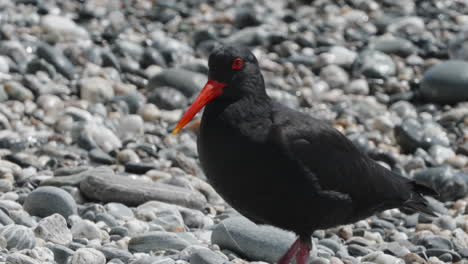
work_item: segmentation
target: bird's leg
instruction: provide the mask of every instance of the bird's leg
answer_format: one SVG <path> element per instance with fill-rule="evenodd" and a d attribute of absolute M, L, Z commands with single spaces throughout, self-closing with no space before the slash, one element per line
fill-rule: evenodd
<path fill-rule="evenodd" d="M 306 238 L 299 238 L 300 242 L 299 249 L 297 253 L 296 254 L 296 258 L 297 264 L 307 264 L 309 259 L 310 252 L 312 248 L 312 244 L 310 236 Z"/>
<path fill-rule="evenodd" d="M 301 240 L 298 238 L 291 246 L 282 257 L 278 260 L 277 264 L 290 264 L 291 262 L 291 261 L 301 247 Z"/>

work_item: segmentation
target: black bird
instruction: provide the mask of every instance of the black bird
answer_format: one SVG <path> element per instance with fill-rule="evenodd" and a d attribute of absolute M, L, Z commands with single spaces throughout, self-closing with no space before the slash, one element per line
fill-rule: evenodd
<path fill-rule="evenodd" d="M 198 143 L 199 158 L 205 174 L 214 187 L 230 205 L 255 222 L 276 226 L 296 233 L 299 237 L 277 263 L 290 263 L 295 255 L 298 264 L 307 263 L 312 246 L 311 235 L 313 231 L 350 223 L 369 216 L 376 212 L 392 208 L 402 208 L 420 211 L 430 215 L 435 215 L 427 206 L 427 202 L 422 195 L 438 195 L 435 191 L 397 174 L 381 166 L 359 150 L 350 140 L 326 122 L 289 108 L 270 99 L 266 93 L 263 78 L 256 58 L 248 49 L 231 46 L 220 46 L 209 57 L 209 80 L 198 96 L 172 132 L 177 133 L 206 105 L 201 122 Z"/>

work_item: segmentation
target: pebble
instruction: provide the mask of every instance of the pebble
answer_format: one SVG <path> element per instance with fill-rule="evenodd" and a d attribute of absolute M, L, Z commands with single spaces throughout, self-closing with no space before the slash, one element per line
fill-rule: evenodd
<path fill-rule="evenodd" d="M 59 214 L 54 214 L 44 218 L 40 220 L 34 230 L 35 235 L 40 238 L 46 241 L 61 245 L 68 245 L 72 240 L 72 234 L 68 228 L 65 218 Z"/>
<path fill-rule="evenodd" d="M 268 262 L 272 263 L 278 260 L 294 241 L 295 239 L 293 234 L 270 226 L 258 226 L 243 217 L 231 217 L 218 224 L 213 230 L 211 239 L 214 244 L 218 244 L 221 248 L 225 248 L 231 250 L 247 257 L 250 259 Z"/>
<path fill-rule="evenodd" d="M 360 53 L 354 64 L 355 71 L 364 75 L 369 78 L 387 78 L 396 74 L 396 66 L 392 59 L 387 55 L 379 51 L 373 50 L 367 50 Z"/>
<path fill-rule="evenodd" d="M 42 44 L 37 47 L 37 55 L 41 58 L 45 60 L 54 66 L 56 71 L 58 72 L 68 79 L 73 79 L 75 74 L 75 70 L 71 62 L 58 50 L 46 44 Z"/>
<path fill-rule="evenodd" d="M 95 248 L 105 255 L 106 259 L 118 259 L 126 263 L 130 262 L 130 260 L 134 258 L 134 257 L 131 253 L 124 249 L 122 249 L 111 247 L 97 247 L 99 248 Z"/>
<path fill-rule="evenodd" d="M 468 66 L 468 62 L 462 61 L 447 61 L 433 66 L 424 73 L 424 76 L 421 82 L 421 93 L 424 98 L 425 99 L 430 102 L 450 104 L 468 100 L 468 94 L 466 91 L 468 80 L 468 75 L 464 69 Z"/>
<path fill-rule="evenodd" d="M 102 233 L 99 227 L 94 223 L 88 220 L 81 220 L 75 223 L 74 223 L 72 227 L 71 228 L 71 234 L 73 235 L 73 239 L 76 239 L 85 238 L 89 240 L 97 239 L 100 240 L 103 238 Z"/>
<path fill-rule="evenodd" d="M 88 78 L 84 78 L 80 80 L 80 93 L 81 99 L 86 100 L 93 103 L 106 102 L 114 97 L 114 90 L 111 81 L 105 79 L 100 77 L 90 77 Z"/>
<path fill-rule="evenodd" d="M 23 254 L 16 252 L 7 256 L 6 261 L 6 263 L 17 264 L 37 264 L 41 263 L 41 262 Z"/>
<path fill-rule="evenodd" d="M 66 17 L 62 16 L 55 15 L 47 15 L 42 17 L 41 22 L 41 26 L 45 29 L 46 33 L 51 34 L 53 38 L 58 40 L 61 39 L 75 41 L 89 38 L 88 33 L 85 29 L 78 25 L 70 19 Z"/>
<path fill-rule="evenodd" d="M 418 172 L 414 174 L 414 179 L 423 183 L 433 185 L 440 195 L 439 199 L 444 200 L 442 201 L 455 200 L 464 196 L 468 193 L 466 182 L 460 175 L 455 173 L 450 167 L 446 166 L 442 166 L 440 167 L 429 168 Z"/>
<path fill-rule="evenodd" d="M 46 217 L 56 213 L 61 215 L 66 218 L 71 215 L 77 214 L 77 206 L 75 201 L 71 195 L 67 192 L 59 188 L 51 186 L 44 186 L 36 189 L 27 196 L 23 206 L 25 211 L 34 216 Z"/>
<path fill-rule="evenodd" d="M 149 232 L 145 234 L 137 236 L 131 238 L 128 246 L 130 251 L 135 252 L 149 252 L 155 250 L 172 249 L 181 250 L 190 245 L 190 243 L 176 234 L 162 231 L 157 231 L 153 232 Z"/>
<path fill-rule="evenodd" d="M 188 261 L 192 264 L 222 264 L 226 262 L 227 260 L 225 257 L 206 248 L 199 248 L 193 251 Z"/>
<path fill-rule="evenodd" d="M 134 214 L 132 210 L 130 208 L 123 204 L 119 203 L 107 203 L 105 206 L 106 211 L 117 219 L 130 219 L 134 218 Z"/>
<path fill-rule="evenodd" d="M 328 83 L 331 88 L 339 88 L 343 87 L 348 84 L 349 80 L 348 74 L 340 67 L 336 65 L 329 65 L 321 69 L 320 76 L 320 77 Z"/>
<path fill-rule="evenodd" d="M 159 183 L 153 183 L 141 180 L 133 180 L 126 177 L 108 174 L 108 175 L 95 176 L 91 175 L 81 182 L 80 187 L 81 191 L 89 198 L 95 199 L 104 202 L 119 202 L 131 206 L 139 205 L 151 200 L 157 200 L 165 202 L 172 203 L 191 208 L 203 208 L 206 201 L 203 195 L 193 191 L 178 187 Z"/>
<path fill-rule="evenodd" d="M 53 253 L 54 255 L 54 260 L 59 264 L 67 264 L 70 258 L 73 256 L 74 252 L 74 251 L 66 247 L 61 245 L 48 243 L 47 246 Z"/>
<path fill-rule="evenodd" d="M 186 96 L 189 97 L 193 96 L 201 90 L 207 81 L 207 77 L 205 75 L 181 69 L 167 69 L 152 77 L 148 82 L 147 89 L 151 91 L 159 88 L 165 86 L 169 86 L 175 88 Z"/>
<path fill-rule="evenodd" d="M 36 244 L 34 233 L 31 229 L 21 225 L 11 224 L 13 225 L 7 225 L 0 228 L 0 235 L 4 237 L 7 243 L 6 248 L 11 249 L 15 248 L 19 250 L 24 249 L 29 249 L 33 248 Z"/>
<path fill-rule="evenodd" d="M 367 261 L 372 263 L 381 264 L 406 264 L 404 263 L 406 262 L 401 259 L 399 259 L 390 255 L 385 254 L 382 252 L 374 252 L 365 256 L 360 260 L 363 261 Z"/>
<path fill-rule="evenodd" d="M 106 263 L 106 259 L 104 255 L 104 254 L 97 250 L 92 248 L 80 248 L 74 253 L 72 258 L 71 260 L 71 264 L 104 264 Z"/>
<path fill-rule="evenodd" d="M 148 102 L 155 104 L 158 108 L 166 110 L 172 110 L 179 109 L 184 107 L 188 104 L 188 100 L 186 96 L 180 91 L 172 87 L 162 86 L 163 87 L 158 87 L 150 94 L 148 98 Z"/>

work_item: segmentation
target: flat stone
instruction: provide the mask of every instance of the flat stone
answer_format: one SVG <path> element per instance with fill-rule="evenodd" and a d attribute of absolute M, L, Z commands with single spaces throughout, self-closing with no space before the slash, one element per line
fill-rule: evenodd
<path fill-rule="evenodd" d="M 92 175 L 98 176 L 103 175 L 108 175 L 108 174 L 112 175 L 114 174 L 113 170 L 108 167 L 101 167 L 93 168 L 91 169 L 85 168 L 77 170 L 76 173 L 72 172 L 66 174 L 64 174 L 68 176 L 58 176 L 51 178 L 45 180 L 41 182 L 41 186 L 58 186 L 56 187 L 65 186 L 74 186 L 78 187 L 83 180 L 89 176 Z"/>
<path fill-rule="evenodd" d="M 190 97 L 202 89 L 205 84 L 207 80 L 206 76 L 202 74 L 189 71 L 182 69 L 167 69 L 151 78 L 148 83 L 147 87 L 150 91 L 159 88 L 157 87 L 169 86 L 174 88 L 182 92 L 185 96 Z"/>
<path fill-rule="evenodd" d="M 132 238 L 129 242 L 128 248 L 132 252 L 147 252 L 166 249 L 172 249 L 181 250 L 185 248 L 191 244 L 179 236 L 173 233 L 161 231 L 154 231 L 156 232 L 151 232 L 141 235 Z"/>
<path fill-rule="evenodd" d="M 215 252 L 214 252 L 207 248 L 199 248 L 194 251 L 190 257 L 189 262 L 192 264 L 222 264 L 228 261 L 226 258 Z"/>
<path fill-rule="evenodd" d="M 107 260 L 116 259 L 118 259 L 124 262 L 125 263 L 129 263 L 131 259 L 135 258 L 134 257 L 131 253 L 126 250 L 117 248 L 109 247 L 98 247 L 96 249 L 103 253 Z"/>
<path fill-rule="evenodd" d="M 80 185 L 80 189 L 86 197 L 104 202 L 119 202 L 128 206 L 137 206 L 151 200 L 156 200 L 179 205 L 191 208 L 200 209 L 204 207 L 206 203 L 206 198 L 199 193 L 187 189 L 165 184 L 133 179 L 126 177 L 114 175 L 105 175 L 95 176 L 93 175 L 86 178 Z"/>

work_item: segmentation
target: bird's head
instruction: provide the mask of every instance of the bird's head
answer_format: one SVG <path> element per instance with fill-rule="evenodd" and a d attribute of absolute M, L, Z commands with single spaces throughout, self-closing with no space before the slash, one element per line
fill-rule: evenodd
<path fill-rule="evenodd" d="M 209 69 L 208 80 L 198 96 L 183 116 L 175 128 L 172 133 L 177 134 L 204 106 L 217 97 L 232 98 L 240 98 L 246 94 L 258 92 L 264 92 L 263 78 L 260 73 L 258 63 L 255 57 L 247 48 L 224 45 L 218 47 L 210 54 L 208 63 Z"/>

